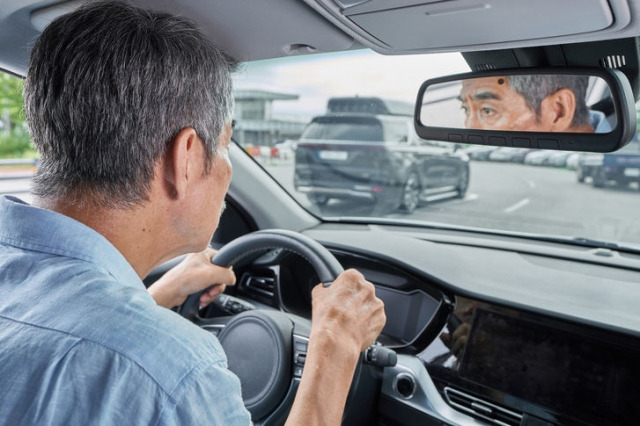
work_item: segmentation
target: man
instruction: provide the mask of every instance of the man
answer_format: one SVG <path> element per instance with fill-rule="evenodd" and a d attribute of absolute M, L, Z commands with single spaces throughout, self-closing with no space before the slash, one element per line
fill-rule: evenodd
<path fill-rule="evenodd" d="M 515 75 L 510 77 L 505 76 L 487 77 L 464 80 L 459 98 L 461 107 L 465 114 L 465 127 L 473 129 L 554 132 L 570 132 L 603 133 L 612 131 L 602 112 L 590 111 L 585 102 L 589 76 L 557 75 Z"/>
<path fill-rule="evenodd" d="M 233 103 L 231 83 L 232 61 L 218 50 L 189 22 L 164 14 L 147 12 L 121 3 L 94 3 L 53 21 L 34 45 L 25 83 L 25 108 L 31 135 L 41 157 L 33 185 L 34 206 L 9 197 L 0 201 L 0 424 L 72 425 L 77 424 L 250 424 L 250 418 L 242 403 L 239 380 L 226 368 L 226 358 L 216 338 L 163 307 L 182 303 L 187 295 L 212 283 L 231 284 L 236 280 L 231 270 L 210 265 L 212 249 L 193 255 L 146 291 L 141 280 L 157 265 L 180 254 L 205 250 L 222 212 L 231 173 L 228 151 Z M 316 287 L 312 293 L 313 319 L 306 366 L 289 419 L 290 424 L 339 424 L 359 353 L 373 342 L 385 323 L 382 302 L 375 297 L 373 286 L 354 270 L 341 274 L 329 288 Z M 200 300 L 204 304 L 222 290 L 220 286 Z"/>

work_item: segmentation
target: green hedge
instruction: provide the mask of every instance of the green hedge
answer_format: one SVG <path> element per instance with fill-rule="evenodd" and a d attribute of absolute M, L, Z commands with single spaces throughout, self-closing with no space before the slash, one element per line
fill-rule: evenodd
<path fill-rule="evenodd" d="M 6 133 L 0 133 L 0 158 L 33 158 L 36 154 L 27 132 L 17 131 Z"/>

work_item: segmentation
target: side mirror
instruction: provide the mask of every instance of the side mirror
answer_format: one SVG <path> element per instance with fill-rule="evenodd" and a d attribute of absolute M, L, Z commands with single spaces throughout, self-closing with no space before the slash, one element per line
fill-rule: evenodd
<path fill-rule="evenodd" d="M 631 140 L 636 130 L 636 114 L 633 96 L 629 82 L 621 71 L 593 68 L 527 68 L 462 74 L 428 80 L 423 83 L 419 91 L 415 108 L 414 123 L 416 131 L 421 138 L 471 144 L 573 151 L 610 152 L 619 149 Z"/>

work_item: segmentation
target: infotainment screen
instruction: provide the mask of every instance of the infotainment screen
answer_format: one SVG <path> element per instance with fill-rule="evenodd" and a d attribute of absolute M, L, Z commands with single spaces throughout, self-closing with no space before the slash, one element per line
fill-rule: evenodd
<path fill-rule="evenodd" d="M 640 360 L 636 352 L 574 332 L 551 327 L 518 317 L 497 312 L 477 309 L 459 370 L 459 377 L 473 382 L 581 419 L 600 419 L 617 424 L 626 424 L 640 419 Z"/>

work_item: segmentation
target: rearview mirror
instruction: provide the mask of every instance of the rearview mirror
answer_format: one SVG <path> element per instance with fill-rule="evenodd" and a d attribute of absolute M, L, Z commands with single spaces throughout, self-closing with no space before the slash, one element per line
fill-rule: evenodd
<path fill-rule="evenodd" d="M 414 119 L 417 134 L 422 138 L 462 143 L 576 151 L 609 152 L 619 149 L 631 140 L 636 130 L 636 115 L 633 96 L 629 83 L 624 74 L 616 70 L 568 69 L 517 69 L 463 74 L 428 80 L 422 85 L 418 94 Z"/>

